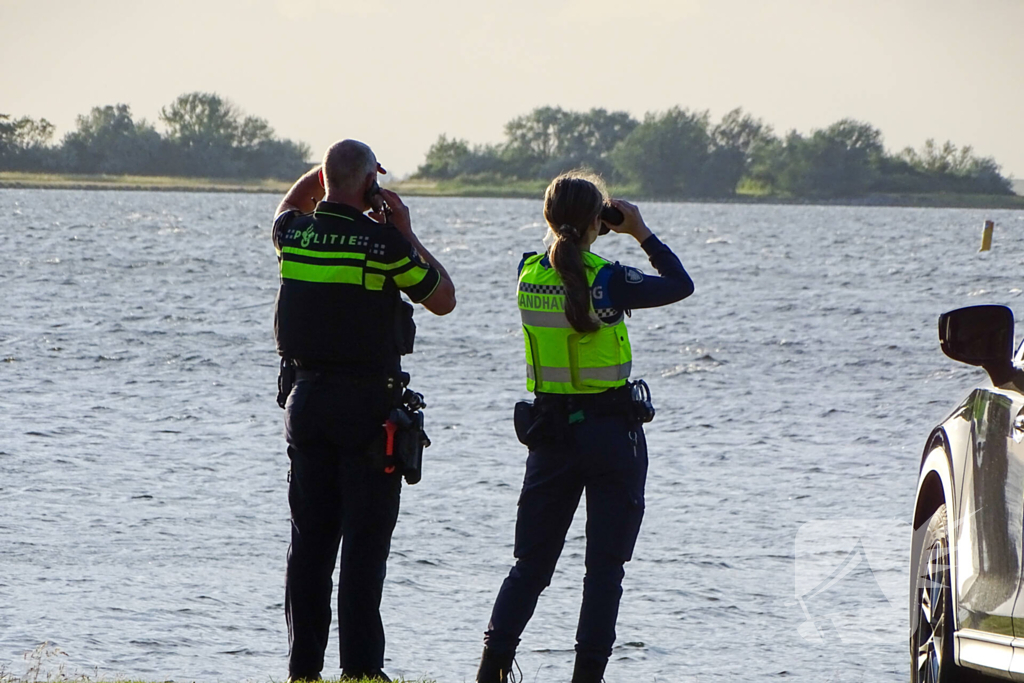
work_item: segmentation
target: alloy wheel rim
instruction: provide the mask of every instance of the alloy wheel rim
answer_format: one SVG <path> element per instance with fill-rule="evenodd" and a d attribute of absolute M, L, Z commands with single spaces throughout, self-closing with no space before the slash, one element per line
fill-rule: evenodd
<path fill-rule="evenodd" d="M 948 556 L 945 549 L 945 541 L 941 539 L 935 542 L 929 552 L 924 580 L 919 586 L 917 638 L 917 666 L 919 683 L 939 683 L 946 631 L 946 611 L 944 590 Z"/>

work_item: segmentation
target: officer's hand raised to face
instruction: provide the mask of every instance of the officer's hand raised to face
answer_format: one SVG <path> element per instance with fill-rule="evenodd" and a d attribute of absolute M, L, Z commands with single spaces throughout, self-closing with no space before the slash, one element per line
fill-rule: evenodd
<path fill-rule="evenodd" d="M 412 232 L 410 214 L 408 207 L 403 202 L 396 192 L 381 188 L 380 193 L 386 203 L 391 210 L 390 221 L 399 231 L 406 235 Z M 383 211 L 375 209 L 368 214 L 370 218 L 382 224 L 388 222 L 388 218 Z"/>
<path fill-rule="evenodd" d="M 627 201 L 618 199 L 612 199 L 610 203 L 617 208 L 623 213 L 624 219 L 622 223 L 618 225 L 609 225 L 610 230 L 617 233 L 632 235 L 637 241 L 642 243 L 647 237 L 651 236 L 652 232 L 646 225 L 637 206 Z"/>
<path fill-rule="evenodd" d="M 430 311 L 439 315 L 445 315 L 455 308 L 456 303 L 454 287 L 450 277 L 444 267 L 419 240 L 412 229 L 409 209 L 395 192 L 381 188 L 379 193 L 390 209 L 390 217 L 375 209 L 368 214 L 372 219 L 382 224 L 390 222 L 412 246 L 419 258 L 437 269 L 441 276 L 441 281 L 433 293 L 421 303 Z"/>

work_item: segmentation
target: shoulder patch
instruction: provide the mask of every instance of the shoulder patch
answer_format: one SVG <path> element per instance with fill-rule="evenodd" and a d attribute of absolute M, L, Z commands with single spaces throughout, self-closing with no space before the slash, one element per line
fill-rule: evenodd
<path fill-rule="evenodd" d="M 419 266 L 423 268 L 429 268 L 428 264 L 424 261 L 414 246 L 411 250 L 411 254 L 410 258 L 412 262 Z"/>
<path fill-rule="evenodd" d="M 643 281 L 644 277 L 643 273 L 638 269 L 630 267 L 624 267 L 624 273 L 626 282 L 630 284 L 637 284 Z"/>

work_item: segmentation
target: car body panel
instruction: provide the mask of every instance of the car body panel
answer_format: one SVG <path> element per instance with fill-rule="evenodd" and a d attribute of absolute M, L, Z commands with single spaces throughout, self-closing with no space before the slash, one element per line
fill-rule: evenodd
<path fill-rule="evenodd" d="M 1024 640 L 1015 637 L 1015 639 L 1009 671 L 1012 679 L 1016 681 L 1024 681 Z"/>
<path fill-rule="evenodd" d="M 1024 599 L 1020 599 L 1022 552 L 1021 531 L 1024 525 L 1024 448 L 1012 438 L 1012 420 L 1024 406 L 1024 399 L 1015 387 L 987 387 L 975 388 L 932 433 L 923 455 L 915 507 L 915 538 L 917 542 L 930 515 L 916 512 L 946 502 L 947 528 L 951 530 L 951 584 L 954 609 L 954 658 L 959 664 L 1009 679 L 1011 668 L 1024 667 Z M 917 576 L 920 550 L 916 542 L 911 557 L 911 577 Z M 940 481 L 941 493 L 927 491 L 931 477 Z M 1018 620 L 1018 638 L 1014 638 L 1015 616 Z M 980 537 L 994 539 L 977 544 Z M 1001 535 L 1004 546 L 996 542 Z M 1018 674 L 1024 683 L 1024 671 Z"/>
<path fill-rule="evenodd" d="M 998 317 L 975 311 L 957 318 L 958 310 L 940 317 L 940 340 L 947 355 L 968 364 L 984 366 L 991 381 L 979 383 L 929 435 L 922 457 L 913 518 L 914 529 L 911 560 L 911 646 L 912 668 L 918 665 L 915 637 L 921 550 L 931 517 L 943 503 L 946 507 L 949 550 L 950 599 L 952 607 L 953 662 L 962 667 L 978 670 L 998 678 L 1024 682 L 1024 343 L 1019 344 L 1012 357 L 1000 359 L 997 346 L 975 345 L 978 329 L 972 321 L 984 327 L 992 319 L 993 335 L 1007 335 L 1012 342 L 1013 325 L 998 327 Z"/>
<path fill-rule="evenodd" d="M 996 675 L 1002 678 L 1008 678 L 1014 652 L 1012 637 L 991 634 L 971 629 L 961 629 L 954 634 L 955 650 L 960 654 L 959 661 L 961 665 L 992 675 Z"/>
<path fill-rule="evenodd" d="M 1013 612 L 1020 584 L 1022 552 L 1021 535 L 1024 510 L 1024 449 L 1011 436 L 1012 420 L 1024 404 L 1019 393 L 989 386 L 973 391 L 972 417 L 970 422 L 971 450 L 964 460 L 963 475 L 959 483 L 960 501 L 957 513 L 956 563 L 957 567 L 957 623 L 959 628 L 1012 637 L 1014 633 Z"/>

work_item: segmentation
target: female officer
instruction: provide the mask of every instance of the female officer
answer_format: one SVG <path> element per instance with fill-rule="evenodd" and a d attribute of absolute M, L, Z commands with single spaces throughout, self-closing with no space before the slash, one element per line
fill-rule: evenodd
<path fill-rule="evenodd" d="M 623 222 L 610 230 L 635 237 L 661 277 L 650 276 L 592 254 L 590 248 L 602 230 L 601 212 L 608 202 L 600 178 L 575 171 L 555 178 L 546 189 L 544 210 L 551 246 L 544 255 L 526 254 L 520 265 L 518 299 L 525 337 L 528 389 L 536 393 L 535 403 L 517 406 L 517 433 L 529 449 L 525 479 L 519 503 L 514 552 L 517 561 L 500 588 L 492 612 L 477 680 L 481 683 L 505 683 L 520 636 L 534 610 L 539 594 L 548 586 L 582 492 L 587 491 L 586 574 L 576 640 L 574 683 L 600 682 L 613 645 L 624 563 L 630 559 L 643 515 L 647 456 L 645 439 L 628 381 L 632 355 L 623 315 L 633 309 L 663 306 L 691 295 L 694 285 L 674 253 L 647 228 L 636 205 L 616 199 L 609 202 L 625 216 Z"/>

